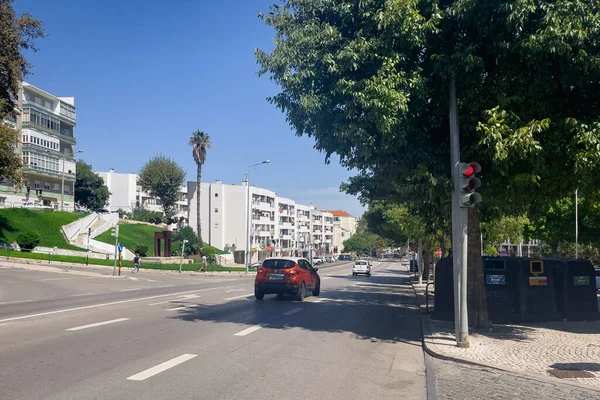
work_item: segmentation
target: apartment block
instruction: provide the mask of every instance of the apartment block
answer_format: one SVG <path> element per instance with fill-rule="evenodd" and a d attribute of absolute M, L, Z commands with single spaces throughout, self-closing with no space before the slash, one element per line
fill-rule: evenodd
<path fill-rule="evenodd" d="M 301 254 L 312 249 L 314 255 L 330 254 L 333 249 L 334 234 L 333 229 L 333 214 L 317 210 L 312 206 L 298 204 L 293 200 L 278 196 L 275 192 L 266 189 L 250 186 L 249 190 L 251 206 L 248 208 L 248 191 L 245 180 L 242 185 L 223 184 L 220 180 L 213 183 L 201 183 L 201 221 L 202 239 L 213 246 L 227 250 L 246 250 L 246 228 L 248 211 L 251 207 L 250 238 L 251 247 L 255 259 L 259 251 L 275 256 L 288 256 Z M 189 225 L 196 230 L 196 182 L 188 182 L 189 214 Z"/>
<path fill-rule="evenodd" d="M 0 182 L 0 206 L 11 207 L 19 207 L 25 203 L 67 210 L 74 210 L 75 158 L 75 144 L 76 111 L 74 97 L 58 97 L 23 81 L 18 94 L 19 114 L 16 119 L 7 122 L 22 132 L 16 147 L 16 152 L 22 155 L 25 186 L 19 190 L 9 181 Z"/>
<path fill-rule="evenodd" d="M 117 173 L 113 168 L 106 172 L 94 172 L 103 179 L 110 193 L 109 201 L 106 207 L 109 211 L 114 211 L 123 210 L 128 212 L 132 212 L 137 209 L 142 209 L 159 212 L 163 212 L 161 201 L 157 197 L 151 196 L 142 190 L 138 183 L 139 175 L 132 173 Z M 180 190 L 179 197 L 177 204 L 176 217 L 187 221 L 189 209 L 188 211 L 187 187 L 182 186 Z"/>
<path fill-rule="evenodd" d="M 327 211 L 333 215 L 333 247 L 335 255 L 343 252 L 343 242 L 356 233 L 357 219 L 346 211 L 342 210 L 329 210 Z"/>

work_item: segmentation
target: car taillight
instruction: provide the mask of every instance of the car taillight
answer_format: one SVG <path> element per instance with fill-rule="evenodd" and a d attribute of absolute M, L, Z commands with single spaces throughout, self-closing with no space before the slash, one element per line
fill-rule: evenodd
<path fill-rule="evenodd" d="M 299 271 L 295 269 L 293 269 L 289 272 L 291 275 L 295 275 L 299 274 Z"/>

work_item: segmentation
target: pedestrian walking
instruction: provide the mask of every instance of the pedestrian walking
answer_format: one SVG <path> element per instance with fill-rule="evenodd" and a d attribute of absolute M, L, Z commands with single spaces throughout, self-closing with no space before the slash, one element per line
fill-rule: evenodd
<path fill-rule="evenodd" d="M 204 272 L 208 272 L 207 262 L 207 258 L 205 254 L 203 254 L 202 257 L 202 268 L 206 271 Z"/>
<path fill-rule="evenodd" d="M 140 255 L 136 253 L 136 254 L 133 260 L 134 270 L 133 268 L 132 273 L 137 272 L 139 273 L 139 269 L 141 261 L 139 256 Z"/>

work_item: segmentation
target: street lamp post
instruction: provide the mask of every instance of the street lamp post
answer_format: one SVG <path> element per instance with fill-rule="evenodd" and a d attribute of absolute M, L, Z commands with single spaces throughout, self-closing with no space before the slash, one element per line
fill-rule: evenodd
<path fill-rule="evenodd" d="M 253 164 L 248 166 L 246 183 L 247 185 L 247 207 L 246 230 L 246 274 L 248 274 L 251 261 L 251 240 L 250 231 L 251 221 L 252 207 L 250 191 L 250 168 L 260 165 L 265 164 L 269 164 L 271 160 L 266 160 L 259 163 Z"/>
<path fill-rule="evenodd" d="M 189 240 L 185 239 L 183 241 L 182 239 L 182 244 L 181 257 L 180 262 L 179 273 L 183 272 L 182 271 L 182 265 L 184 253 L 185 248 L 185 244 L 189 242 L 187 241 Z"/>

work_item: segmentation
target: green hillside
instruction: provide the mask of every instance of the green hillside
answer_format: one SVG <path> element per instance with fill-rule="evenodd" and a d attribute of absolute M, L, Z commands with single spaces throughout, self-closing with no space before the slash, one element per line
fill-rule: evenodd
<path fill-rule="evenodd" d="M 81 214 L 65 212 L 33 210 L 18 208 L 8 208 L 6 209 L 0 209 L 0 242 L 9 243 L 16 242 L 16 238 L 20 233 L 32 231 L 40 233 L 41 241 L 39 245 L 45 247 L 56 247 L 64 249 L 83 250 L 69 244 L 66 240 L 62 232 L 61 227 L 77 220 L 85 216 Z"/>
<path fill-rule="evenodd" d="M 154 256 L 154 233 L 165 230 L 161 227 L 160 227 L 143 224 L 119 224 L 119 241 L 124 244 L 122 245 L 131 251 L 134 252 L 137 245 L 144 245 L 148 246 L 148 252 L 147 256 Z M 95 240 L 114 245 L 115 243 L 115 238 L 111 236 L 111 229 L 96 237 Z M 173 249 L 175 244 L 173 243 Z"/>

